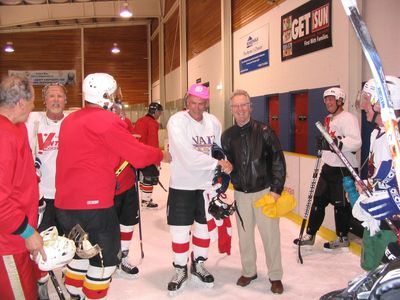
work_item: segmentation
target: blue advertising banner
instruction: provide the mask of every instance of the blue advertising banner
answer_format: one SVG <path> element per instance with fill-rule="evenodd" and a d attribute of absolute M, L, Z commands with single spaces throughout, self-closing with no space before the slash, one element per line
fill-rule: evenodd
<path fill-rule="evenodd" d="M 332 46 L 332 4 L 331 0 L 312 0 L 289 12 L 281 17 L 281 60 L 284 61 L 299 56 L 323 49 Z"/>
<path fill-rule="evenodd" d="M 264 67 L 269 66 L 269 49 L 265 50 L 250 56 L 243 59 L 239 60 L 240 68 L 240 74 L 241 74 L 258 69 Z"/>

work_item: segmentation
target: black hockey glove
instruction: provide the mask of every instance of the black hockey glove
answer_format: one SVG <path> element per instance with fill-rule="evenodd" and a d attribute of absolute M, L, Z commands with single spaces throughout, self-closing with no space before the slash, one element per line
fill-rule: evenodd
<path fill-rule="evenodd" d="M 322 135 L 318 135 L 316 138 L 316 149 L 319 150 L 325 150 L 329 151 L 331 150 L 329 144 L 326 140 Z"/>

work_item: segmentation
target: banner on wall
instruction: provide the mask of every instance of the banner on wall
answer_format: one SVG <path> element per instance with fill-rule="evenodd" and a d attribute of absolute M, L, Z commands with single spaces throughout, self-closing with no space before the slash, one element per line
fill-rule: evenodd
<path fill-rule="evenodd" d="M 60 83 L 64 85 L 72 85 L 76 84 L 76 70 L 37 70 L 29 71 L 9 70 L 8 73 L 9 76 L 17 75 L 22 76 L 26 76 L 32 81 L 33 85 L 44 85 L 52 83 Z"/>
<path fill-rule="evenodd" d="M 312 0 L 286 14 L 281 17 L 281 60 L 283 61 L 332 46 L 332 0 Z"/>
<path fill-rule="evenodd" d="M 268 25 L 265 25 L 260 28 L 240 38 L 240 47 L 239 51 L 240 55 L 239 62 L 240 74 L 242 74 L 261 68 L 269 66 L 269 46 L 268 29 Z"/>

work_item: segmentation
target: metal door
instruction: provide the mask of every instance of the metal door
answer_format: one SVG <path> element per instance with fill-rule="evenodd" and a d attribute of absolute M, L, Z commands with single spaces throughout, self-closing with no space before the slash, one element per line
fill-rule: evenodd
<path fill-rule="evenodd" d="M 297 153 L 308 154 L 308 149 L 307 145 L 308 137 L 308 93 L 304 92 L 305 93 L 299 93 L 294 95 L 294 143 L 295 147 L 294 151 Z"/>
<path fill-rule="evenodd" d="M 279 125 L 279 97 L 277 96 L 270 96 L 272 97 L 268 97 L 268 113 L 269 111 L 268 122 L 269 124 L 275 132 L 278 137 L 279 135 L 280 130 Z"/>

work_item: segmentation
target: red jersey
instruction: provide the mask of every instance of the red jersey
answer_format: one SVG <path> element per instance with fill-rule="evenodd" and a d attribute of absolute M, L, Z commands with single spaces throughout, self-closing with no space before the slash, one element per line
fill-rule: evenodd
<path fill-rule="evenodd" d="M 16 125 L 12 123 L 5 117 L 0 114 L 0 210 L 0 255 L 9 255 L 27 252 L 24 239 L 18 235 L 13 234 L 23 223 L 26 217 L 28 218 L 28 224 L 36 229 L 37 226 L 39 196 L 37 176 L 35 170 L 31 151 L 30 151 L 26 127 L 23 123 Z"/>
<path fill-rule="evenodd" d="M 116 195 L 122 194 L 124 192 L 130 189 L 135 184 L 135 180 L 136 180 L 135 174 L 131 166 L 129 165 L 128 164 L 119 176 L 117 176 L 118 188 L 115 192 Z M 131 134 L 135 133 L 134 128 L 131 121 L 127 118 L 126 118 L 122 120 L 127 124 L 128 128 L 128 130 Z M 121 159 L 115 171 L 117 171 L 121 165 L 125 160 L 126 159 Z"/>
<path fill-rule="evenodd" d="M 153 146 L 154 147 L 159 148 L 158 133 L 159 127 L 159 123 L 150 115 L 148 114 L 144 116 L 140 118 L 139 118 L 135 124 L 135 133 L 139 134 L 141 136 L 139 140 L 141 142 L 147 145 Z"/>
<path fill-rule="evenodd" d="M 116 183 L 115 169 L 119 166 L 120 159 L 124 158 L 136 168 L 142 168 L 148 165 L 160 163 L 163 155 L 160 150 L 143 144 L 137 141 L 127 129 L 127 124 L 116 115 L 99 107 L 86 107 L 76 112 L 72 113 L 64 119 L 60 129 L 59 144 L 59 151 L 56 166 L 56 190 L 55 207 L 62 209 L 70 209 L 83 210 L 109 208 L 113 207 Z"/>

